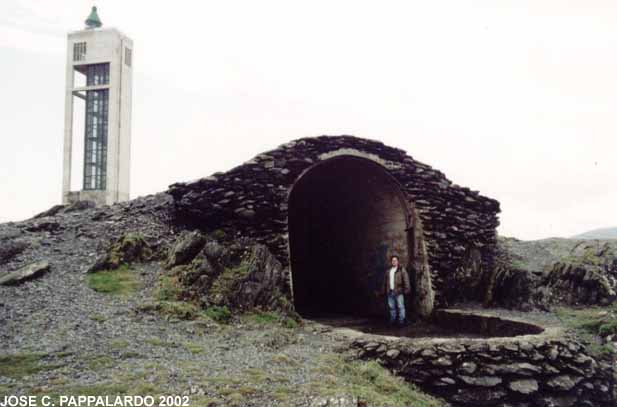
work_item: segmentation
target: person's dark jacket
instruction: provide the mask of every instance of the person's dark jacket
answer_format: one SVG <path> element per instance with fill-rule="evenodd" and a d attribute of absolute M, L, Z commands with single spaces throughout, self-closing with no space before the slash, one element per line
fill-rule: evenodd
<path fill-rule="evenodd" d="M 395 271 L 394 280 L 394 295 L 403 294 L 409 294 L 411 290 L 410 282 L 408 274 L 404 267 L 399 265 Z M 386 271 L 384 277 L 382 289 L 382 293 L 388 294 L 390 290 L 389 277 L 391 266 Z"/>

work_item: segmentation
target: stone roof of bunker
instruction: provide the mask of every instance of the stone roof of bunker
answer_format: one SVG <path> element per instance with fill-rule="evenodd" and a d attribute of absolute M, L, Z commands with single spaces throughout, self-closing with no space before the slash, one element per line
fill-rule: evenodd
<path fill-rule="evenodd" d="M 454 183 L 447 178 L 444 173 L 426 164 L 413 159 L 405 150 L 387 145 L 378 140 L 357 137 L 350 135 L 321 135 L 323 136 L 299 138 L 280 145 L 273 149 L 258 154 L 251 159 L 227 171 L 215 173 L 209 176 L 186 182 L 178 182 L 170 185 L 169 193 L 174 197 L 178 195 L 179 191 L 196 184 L 203 185 L 231 179 L 238 175 L 246 176 L 251 168 L 260 167 L 269 170 L 292 171 L 296 168 L 304 168 L 320 161 L 319 156 L 345 149 L 350 149 L 373 155 L 387 163 L 397 163 L 401 168 L 390 169 L 392 173 L 411 172 L 429 180 L 436 188 L 458 190 L 460 194 L 472 199 L 483 201 L 485 206 L 499 214 L 500 206 L 497 200 L 480 194 L 480 192 Z"/>

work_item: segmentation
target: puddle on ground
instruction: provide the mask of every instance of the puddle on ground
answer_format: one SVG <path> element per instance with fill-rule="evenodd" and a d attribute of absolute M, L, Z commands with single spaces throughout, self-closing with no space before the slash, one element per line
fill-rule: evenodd
<path fill-rule="evenodd" d="M 326 326 L 334 328 L 346 328 L 369 334 L 414 338 L 474 338 L 513 337 L 523 335 L 533 335 L 542 333 L 544 329 L 534 324 L 521 321 L 517 321 L 483 314 L 456 310 L 436 310 L 431 321 L 416 320 L 402 327 L 388 325 L 384 319 L 373 318 L 342 316 L 322 316 L 309 319 Z"/>
<path fill-rule="evenodd" d="M 403 327 L 393 326 L 389 326 L 385 321 L 378 319 L 351 317 L 338 317 L 333 316 L 329 317 L 309 318 L 314 321 L 320 324 L 334 328 L 344 328 L 356 330 L 368 334 L 415 338 L 482 338 L 483 336 L 478 334 L 462 333 L 454 332 L 438 325 L 422 321 L 414 321 Z"/>

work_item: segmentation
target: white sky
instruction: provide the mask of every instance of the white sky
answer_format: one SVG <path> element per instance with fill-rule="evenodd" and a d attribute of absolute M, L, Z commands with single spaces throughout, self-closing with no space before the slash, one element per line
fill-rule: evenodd
<path fill-rule="evenodd" d="M 617 225 L 617 3 L 613 0 L 559 0 L 343 1 L 327 0 L 194 1 L 158 2 L 103 0 L 96 2 L 104 25 L 117 27 L 135 40 L 131 198 L 164 190 L 173 182 L 190 180 L 230 168 L 286 141 L 307 136 L 347 134 L 376 139 L 406 150 L 409 155 L 444 172 L 449 179 L 502 202 L 500 234 L 527 239 L 573 235 L 593 228 Z M 93 2 L 82 0 L 1 0 L 0 13 L 0 221 L 23 220 L 61 201 L 66 32 L 81 28 Z"/>

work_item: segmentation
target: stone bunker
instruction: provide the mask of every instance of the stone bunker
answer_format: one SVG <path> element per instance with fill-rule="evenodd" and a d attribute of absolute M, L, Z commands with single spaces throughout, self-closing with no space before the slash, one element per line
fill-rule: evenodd
<path fill-rule="evenodd" d="M 348 136 L 324 136 L 296 140 L 264 153 L 233 169 L 191 182 L 172 184 L 168 192 L 174 197 L 173 214 L 176 223 L 207 232 L 217 232 L 231 239 L 247 237 L 266 245 L 286 269 L 288 294 L 302 315 L 337 315 L 376 316 L 385 312 L 380 288 L 390 255 L 398 255 L 410 274 L 413 290 L 408 306 L 413 316 L 430 316 L 435 308 L 443 308 L 456 301 L 481 300 L 488 284 L 496 243 L 499 203 L 476 192 L 452 183 L 441 172 L 415 160 L 402 150 L 387 146 L 380 142 Z"/>

